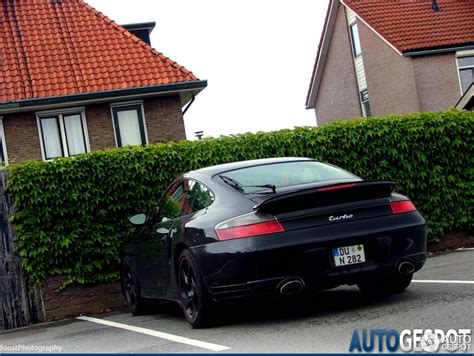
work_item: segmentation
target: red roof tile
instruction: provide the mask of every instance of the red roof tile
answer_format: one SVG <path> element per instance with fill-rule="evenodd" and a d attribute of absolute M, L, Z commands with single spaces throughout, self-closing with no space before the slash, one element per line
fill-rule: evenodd
<path fill-rule="evenodd" d="M 0 72 L 0 103 L 28 99 L 103 91 L 199 80 L 194 74 L 163 55 L 81 0 L 5 0 L 0 10 L 0 64 L 3 68 Z"/>
<path fill-rule="evenodd" d="M 377 32 L 402 53 L 419 50 L 467 45 L 474 44 L 474 0 L 437 0 L 442 11 L 433 11 L 432 6 L 432 0 L 342 0 L 345 4 L 355 12 Z"/>

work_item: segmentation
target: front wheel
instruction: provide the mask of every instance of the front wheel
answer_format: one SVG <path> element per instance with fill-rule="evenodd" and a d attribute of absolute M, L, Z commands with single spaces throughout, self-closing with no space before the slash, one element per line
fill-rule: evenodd
<path fill-rule="evenodd" d="M 204 286 L 191 253 L 189 250 L 184 250 L 179 257 L 178 281 L 181 306 L 185 317 L 192 327 L 196 328 L 203 327 L 209 324 L 209 321 L 211 309 L 211 301 Z"/>
<path fill-rule="evenodd" d="M 407 288 L 410 284 L 413 276 L 413 274 L 404 275 L 394 274 L 392 275 L 388 275 L 378 279 L 361 282 L 357 284 L 359 288 L 363 293 L 371 295 L 386 295 L 393 294 L 401 292 Z"/>

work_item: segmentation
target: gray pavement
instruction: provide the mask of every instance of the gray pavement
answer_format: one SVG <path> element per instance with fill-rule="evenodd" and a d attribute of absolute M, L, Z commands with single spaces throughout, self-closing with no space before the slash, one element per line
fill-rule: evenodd
<path fill-rule="evenodd" d="M 151 315 L 134 317 L 126 313 L 120 313 L 99 317 L 103 320 L 121 323 L 125 327 L 134 326 L 146 329 L 148 334 L 76 319 L 21 329 L 0 334 L 0 345 L 37 345 L 61 346 L 61 352 L 76 352 L 163 353 L 212 352 L 208 349 L 194 345 L 201 341 L 227 347 L 223 352 L 241 353 L 246 352 L 348 352 L 353 330 L 384 328 L 397 330 L 419 328 L 445 329 L 474 328 L 474 284 L 413 283 L 405 292 L 388 298 L 372 299 L 361 294 L 356 287 L 345 286 L 319 293 L 310 297 L 238 305 L 224 308 L 218 323 L 213 328 L 194 330 L 187 324 L 178 308 L 172 304 L 163 306 L 161 311 Z M 474 281 L 474 249 L 447 253 L 429 258 L 423 269 L 415 274 L 415 280 L 451 280 Z M 189 344 L 174 340 L 174 336 L 192 339 Z"/>

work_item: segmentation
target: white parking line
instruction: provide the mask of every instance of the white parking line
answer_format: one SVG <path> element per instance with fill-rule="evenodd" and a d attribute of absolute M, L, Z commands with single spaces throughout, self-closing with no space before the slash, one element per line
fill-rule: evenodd
<path fill-rule="evenodd" d="M 106 320 L 100 319 L 84 316 L 76 318 L 81 320 L 109 326 L 152 336 L 168 340 L 175 342 L 189 345 L 213 351 L 222 351 L 230 349 L 229 347 L 183 337 L 150 329 L 143 328 Z"/>
<path fill-rule="evenodd" d="M 412 280 L 412 282 L 419 283 L 431 283 L 450 284 L 474 284 L 474 281 L 462 280 Z"/>

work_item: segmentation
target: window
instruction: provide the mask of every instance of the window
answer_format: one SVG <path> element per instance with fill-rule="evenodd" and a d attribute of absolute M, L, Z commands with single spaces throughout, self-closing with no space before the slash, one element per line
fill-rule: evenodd
<path fill-rule="evenodd" d="M 88 140 L 87 129 L 85 121 L 84 111 L 74 111 L 62 112 L 37 113 L 37 118 L 42 150 L 43 159 L 47 160 L 59 157 L 66 157 L 84 153 L 90 151 Z"/>
<path fill-rule="evenodd" d="M 466 92 L 466 91 L 474 81 L 474 56 L 468 56 L 464 57 L 458 57 L 459 76 L 460 78 L 462 94 Z"/>
<path fill-rule="evenodd" d="M 278 163 L 248 167 L 222 173 L 223 176 L 229 177 L 237 181 L 243 186 L 245 193 L 259 192 L 267 188 L 254 187 L 270 184 L 275 185 L 277 189 L 281 187 L 300 185 L 325 181 L 350 180 L 358 180 L 358 177 L 340 168 L 320 162 L 307 160 L 309 161 L 302 161 Z"/>
<path fill-rule="evenodd" d="M 203 184 L 193 180 L 186 179 L 178 182 L 169 189 L 165 195 L 160 205 L 159 214 L 160 218 L 172 219 L 177 217 L 194 213 L 207 207 L 213 203 L 214 197 L 211 191 Z"/>
<path fill-rule="evenodd" d="M 206 208 L 212 204 L 214 200 L 214 197 L 210 189 L 201 183 L 196 181 L 189 181 L 191 182 L 189 186 L 190 188 L 188 195 L 190 210 L 192 212 L 196 212 Z"/>
<path fill-rule="evenodd" d="M 358 29 L 357 23 L 354 23 L 350 25 L 350 27 L 351 39 L 354 57 L 358 57 L 361 53 L 361 47 Z"/>
<path fill-rule="evenodd" d="M 130 145 L 145 145 L 147 141 L 145 125 L 143 116 L 142 103 L 138 104 L 120 104 L 120 106 L 112 106 L 112 112 L 117 146 L 120 147 Z"/>
<path fill-rule="evenodd" d="M 368 117 L 371 116 L 371 111 L 369 98 L 367 89 L 365 89 L 360 92 L 361 103 L 362 105 L 363 115 L 364 117 Z"/>

